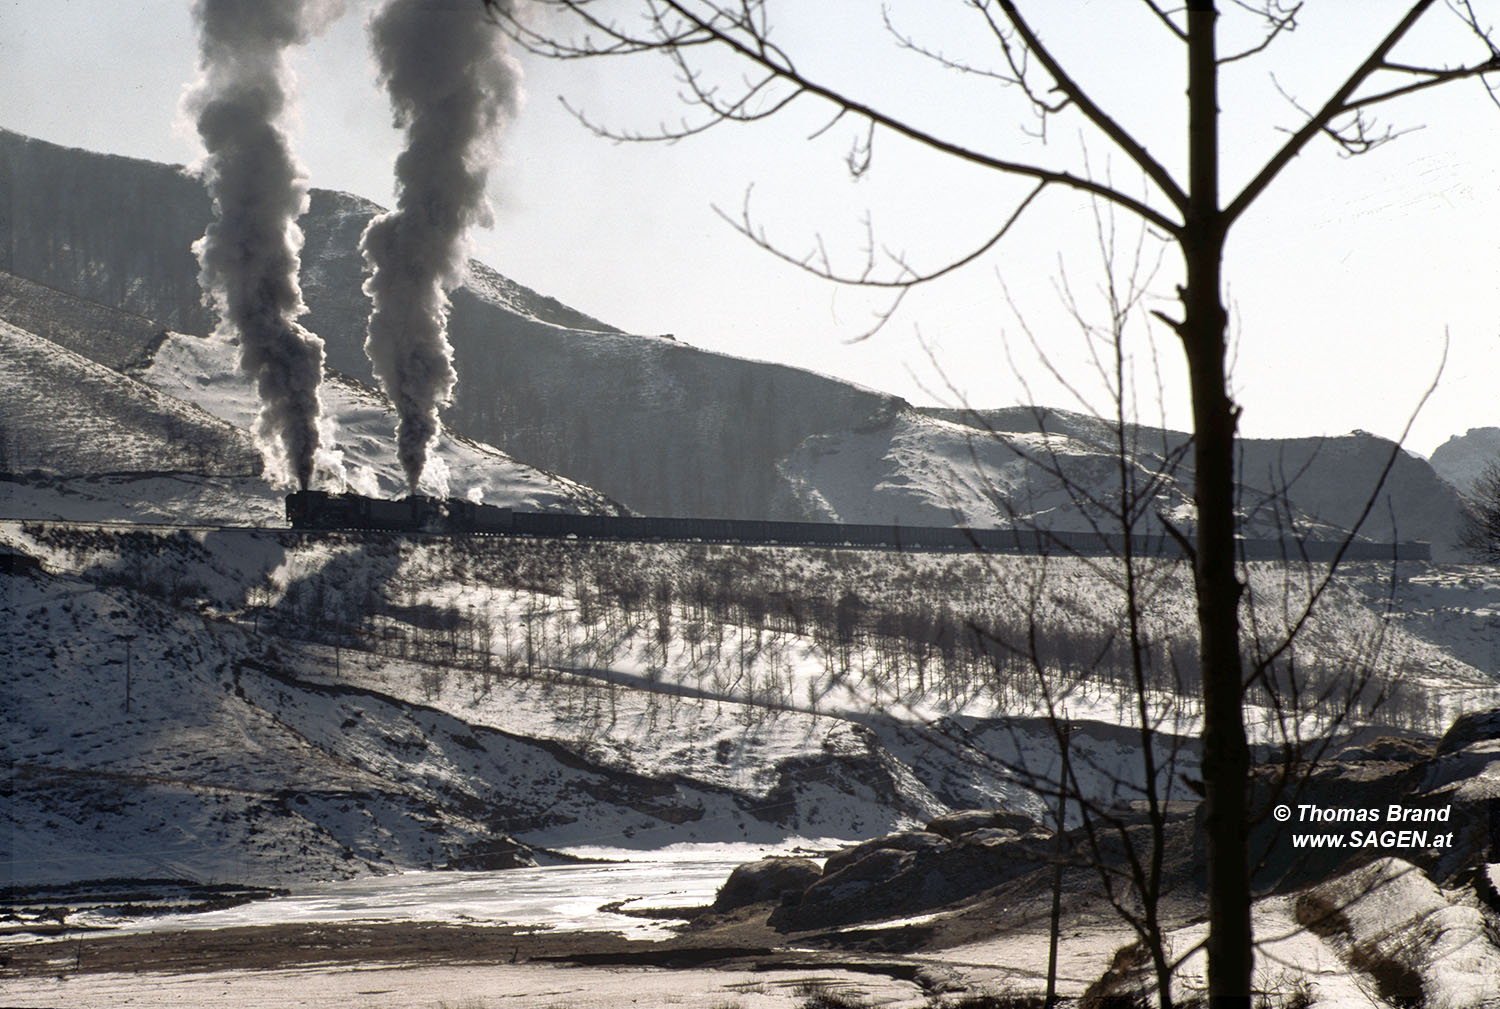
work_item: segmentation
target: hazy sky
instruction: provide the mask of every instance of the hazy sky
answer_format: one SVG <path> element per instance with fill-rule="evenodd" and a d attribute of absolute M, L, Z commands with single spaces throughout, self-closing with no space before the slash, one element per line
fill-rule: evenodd
<path fill-rule="evenodd" d="M 1075 390 L 1102 408 L 1093 357 L 1058 295 L 1064 280 L 1090 320 L 1099 320 L 1100 262 L 1090 204 L 1060 191 L 1045 193 L 1000 246 L 958 275 L 913 295 L 884 330 L 858 343 L 880 298 L 806 277 L 756 249 L 715 215 L 714 205 L 737 217 L 752 184 L 750 211 L 774 239 L 800 255 L 822 240 L 838 265 L 861 266 L 868 211 L 877 244 L 928 267 L 980 244 L 1026 189 L 877 136 L 872 172 L 852 182 L 842 160 L 856 129 L 844 123 L 814 138 L 829 112 L 809 100 L 765 125 L 731 126 L 674 145 L 617 145 L 592 137 L 556 101 L 560 93 L 603 123 L 645 129 L 686 115 L 659 64 L 628 61 L 552 64 L 523 57 L 528 101 L 508 132 L 503 163 L 491 181 L 497 228 L 476 236 L 476 254 L 505 274 L 615 325 L 723 352 L 806 367 L 925 402 L 1002 406 L 1030 400 L 1079 407 L 1029 349 L 1033 338 Z M 1416 130 L 1362 159 L 1342 158 L 1330 142 L 1312 145 L 1235 228 L 1225 265 L 1237 347 L 1233 375 L 1247 436 L 1338 434 L 1361 428 L 1396 437 L 1438 369 L 1447 333 L 1447 368 L 1407 444 L 1422 453 L 1471 426 L 1500 424 L 1500 110 L 1474 81 L 1380 108 L 1379 123 Z M 0 126 L 68 145 L 174 162 L 192 162 L 202 152 L 177 103 L 196 66 L 188 0 L 0 0 Z M 1086 149 L 1092 174 L 1142 194 L 1147 183 L 1070 116 L 1052 122 L 1045 144 L 1020 132 L 1029 119 L 1014 90 L 941 70 L 893 45 L 873 0 L 789 4 L 780 37 L 814 73 L 988 152 L 1075 166 Z M 1227 68 L 1223 91 L 1226 199 L 1281 142 L 1299 115 L 1276 85 L 1308 107 L 1318 105 L 1405 7 L 1405 3 L 1318 0 L 1268 54 Z M 312 183 L 391 203 L 391 164 L 399 143 L 365 48 L 363 25 L 372 3 L 349 0 L 347 16 L 297 57 L 302 106 L 295 141 Z M 1045 30 L 1085 84 L 1174 171 L 1183 163 L 1181 51 L 1135 0 L 1038 4 Z M 1144 417 L 1188 426 L 1176 337 L 1156 323 L 1155 360 L 1143 330 L 1128 345 Z M 892 0 L 895 23 L 954 57 L 985 58 L 989 52 L 973 21 L 932 0 Z M 1440 4 L 1400 56 L 1452 64 L 1482 56 Z M 1176 259 L 1147 238 L 1145 259 L 1162 261 L 1148 306 L 1175 314 Z M 1127 259 L 1138 234 L 1129 218 L 1116 217 L 1119 251 Z M 1500 2 L 1479 0 L 1480 12 L 1500 24 Z"/>

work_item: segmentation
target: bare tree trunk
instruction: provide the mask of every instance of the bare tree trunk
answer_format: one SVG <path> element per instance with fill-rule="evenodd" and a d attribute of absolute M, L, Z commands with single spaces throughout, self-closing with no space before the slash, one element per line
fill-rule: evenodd
<path fill-rule="evenodd" d="M 1246 786 L 1249 762 L 1243 719 L 1238 607 L 1243 587 L 1236 572 L 1233 466 L 1237 410 L 1228 393 L 1225 369 L 1227 314 L 1221 302 L 1224 219 L 1218 204 L 1218 107 L 1215 29 L 1217 13 L 1211 0 L 1191 0 L 1189 7 L 1189 208 L 1182 234 L 1186 274 L 1183 323 L 1180 330 L 1188 363 L 1194 416 L 1196 535 L 1195 583 L 1197 595 L 1204 718 L 1201 761 L 1206 797 L 1207 868 L 1209 899 L 1209 993 L 1212 1004 L 1249 1004 L 1252 959 L 1246 818 Z"/>

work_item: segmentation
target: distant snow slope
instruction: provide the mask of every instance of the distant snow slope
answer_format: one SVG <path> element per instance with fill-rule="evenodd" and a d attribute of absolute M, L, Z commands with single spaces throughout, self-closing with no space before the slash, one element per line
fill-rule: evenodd
<path fill-rule="evenodd" d="M 0 471 L 11 473 L 0 512 L 19 517 L 160 521 L 215 524 L 281 522 L 281 493 L 259 478 L 262 463 L 247 433 L 259 408 L 252 386 L 237 372 L 237 348 L 224 340 L 167 334 L 150 320 L 0 271 L 0 374 Z M 333 373 L 324 389 L 328 428 L 321 481 L 390 497 L 405 491 L 393 455 L 395 417 L 382 393 Z M 491 447 L 445 432 L 434 458 L 447 467 L 451 493 L 531 510 L 611 511 L 617 508 L 599 494 L 568 479 L 522 465 Z"/>
<path fill-rule="evenodd" d="M 454 293 L 450 329 L 459 381 L 444 423 L 525 463 L 588 485 L 638 511 L 657 514 L 887 521 L 904 516 L 951 523 L 956 515 L 981 520 L 1012 512 L 1061 528 L 1087 527 L 1089 521 L 1057 491 L 1045 458 L 1016 473 L 1015 437 L 1039 433 L 1032 410 L 915 411 L 900 399 L 806 371 L 705 352 L 669 338 L 625 335 L 476 263 L 467 286 Z M 202 233 L 212 212 L 202 184 L 170 166 L 67 149 L 0 130 L 0 205 L 12 207 L 0 269 L 154 321 L 164 329 L 205 336 L 214 324 L 202 304 L 190 244 Z M 1329 535 L 1358 521 L 1391 449 L 1382 439 L 1357 436 L 1242 443 L 1243 511 L 1255 535 L 1287 526 Z M 378 206 L 349 194 L 314 191 L 302 225 L 307 237 L 302 259 L 309 327 L 326 339 L 330 366 L 363 381 L 371 374 L 362 347 L 368 308 L 357 238 Z M 1376 497 L 1361 532 L 1371 539 L 1427 539 L 1443 557 L 1454 539 L 1458 497 L 1423 461 L 1398 453 L 1387 485 Z M 1118 490 L 1118 467 L 1109 463 L 1115 441 L 1101 421 L 1049 410 L 1049 430 L 1070 439 L 1065 470 L 1084 479 L 1084 495 L 1108 501 Z M 1131 465 L 1153 472 L 1160 457 L 1186 444 L 1180 433 L 1138 431 Z M 1181 467 L 1154 510 L 1190 523 L 1191 471 Z M 1001 444 L 969 446 L 969 436 L 935 420 L 997 429 Z"/>
<path fill-rule="evenodd" d="M 144 317 L 93 302 L 0 270 L 0 318 L 107 367 L 127 373 L 149 362 L 152 353 L 164 334 L 161 326 Z"/>
<path fill-rule="evenodd" d="M 405 493 L 404 478 L 394 452 L 395 413 L 383 393 L 335 373 L 326 375 L 321 394 L 327 423 L 315 481 L 341 488 L 341 479 L 351 489 L 376 496 L 395 497 Z M 570 480 L 517 463 L 495 448 L 444 431 L 431 457 L 445 466 L 451 495 L 523 509 L 592 512 L 617 510 L 601 495 Z M 236 371 L 237 346 L 216 337 L 201 338 L 172 333 L 163 340 L 141 379 L 165 393 L 196 405 L 241 429 L 249 430 L 260 407 L 254 388 Z"/>
<path fill-rule="evenodd" d="M 147 472 L 67 476 L 30 472 L 15 474 L 0 484 L 0 509 L 6 517 L 47 520 L 185 525 L 282 525 L 286 522 L 284 498 L 269 487 L 261 476 L 214 477 L 185 472 Z"/>
<path fill-rule="evenodd" d="M 14 472 L 37 470 L 72 476 L 98 473 L 188 471 L 208 476 L 238 476 L 258 474 L 262 463 L 246 432 L 174 397 L 0 320 L 0 437 L 4 438 L 5 469 Z"/>
<path fill-rule="evenodd" d="M 1119 458 L 1070 435 L 1012 432 L 992 434 L 958 423 L 902 409 L 860 429 L 810 437 L 781 463 L 781 471 L 807 510 L 829 520 L 934 525 L 1014 526 L 1090 531 L 1089 512 L 1079 507 L 1080 497 L 1092 494 L 1098 507 L 1118 501 Z M 1180 516 L 1189 503 L 1169 480 L 1157 506 L 1166 514 Z M 1132 476 L 1145 487 L 1151 475 L 1132 463 Z M 1092 516 L 1108 531 L 1118 531 L 1097 507 Z M 1159 524 L 1140 531 L 1161 534 Z"/>
<path fill-rule="evenodd" d="M 1295 533 L 1315 539 L 1337 538 L 1358 524 L 1360 537 L 1384 542 L 1417 540 L 1432 543 L 1435 558 L 1461 559 L 1455 547 L 1461 515 L 1460 498 L 1428 463 L 1378 436 L 1356 432 L 1338 437 L 1238 440 L 1237 453 L 1238 506 L 1245 535 L 1277 538 Z M 995 410 L 921 410 L 927 416 L 957 423 L 980 433 L 975 444 L 1010 448 L 1011 457 L 1023 453 L 1067 474 L 1088 493 L 1109 501 L 1112 487 L 1119 487 L 1118 436 L 1110 424 L 1096 417 L 1060 410 L 1021 407 Z M 1190 439 L 1186 433 L 1127 424 L 1123 435 L 1138 479 L 1145 473 L 1168 473 L 1158 510 L 1185 524 L 1191 524 L 1194 475 Z M 1040 522 L 1067 528 L 1078 523 L 1077 511 L 1060 500 L 1061 508 Z M 1018 441 L 1045 433 L 1064 463 L 1056 466 L 1039 443 Z M 1093 469 L 1074 470 L 1078 456 L 1090 456 Z M 1027 487 L 1047 486 L 1047 478 L 1030 475 Z"/>
<path fill-rule="evenodd" d="M 11 517 L 225 524 L 280 524 L 283 520 L 282 493 L 260 478 L 261 460 L 247 433 L 259 406 L 253 389 L 235 370 L 236 347 L 219 339 L 164 335 L 157 340 L 152 363 L 133 378 L 0 320 L 0 470 L 13 474 L 0 489 L 0 514 Z M 390 497 L 404 491 L 392 448 L 395 417 L 383 394 L 335 374 L 324 387 L 327 431 L 339 451 L 320 456 L 322 482 Z M 452 493 L 528 510 L 615 511 L 616 506 L 589 488 L 518 463 L 493 448 L 445 432 L 433 457 L 446 465 Z M 107 352 L 107 340 L 94 347 Z"/>
<path fill-rule="evenodd" d="M 1500 463 L 1500 427 L 1475 427 L 1460 435 L 1455 435 L 1434 450 L 1430 462 L 1441 477 L 1462 493 L 1467 494 L 1487 468 Z"/>

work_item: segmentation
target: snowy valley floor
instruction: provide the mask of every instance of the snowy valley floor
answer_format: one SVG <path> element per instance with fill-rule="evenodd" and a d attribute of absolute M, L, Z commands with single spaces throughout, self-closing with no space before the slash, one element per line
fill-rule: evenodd
<path fill-rule="evenodd" d="M 148 932 L 9 947 L 0 982 L 4 1004 L 46 1009 L 72 1007 L 161 1006 L 240 1008 L 354 1006 L 376 1009 L 602 1009 L 621 1005 L 756 1009 L 825 1004 L 906 1009 L 983 1004 L 984 996 L 1037 996 L 1044 990 L 1048 945 L 1047 921 L 988 902 L 965 911 L 917 922 L 854 929 L 841 936 L 783 936 L 741 917 L 667 941 L 630 941 L 611 933 L 543 931 L 421 922 L 259 926 L 177 933 Z M 1295 924 L 1290 901 L 1277 897 L 1258 906 L 1256 931 L 1272 941 L 1264 950 L 1262 973 L 1269 986 L 1293 974 L 1306 981 L 1308 993 L 1318 1005 L 1387 1006 L 1370 977 L 1349 970 L 1336 947 Z M 1132 938 L 1118 921 L 1087 914 L 1065 919 L 1058 960 L 1058 993 L 1075 1000 L 1107 970 L 1116 952 Z M 909 952 L 880 951 L 926 940 L 953 945 Z M 1179 932 L 1185 946 L 1202 937 L 1200 925 Z M 1184 971 L 1185 987 L 1202 985 L 1201 971 Z M 843 1003 L 811 1002 L 819 993 L 836 993 Z M 839 940 L 854 948 L 826 948 Z"/>
<path fill-rule="evenodd" d="M 782 935 L 763 925 L 764 911 L 724 916 L 667 940 L 628 940 L 615 933 L 554 931 L 427 922 L 311 923 L 94 936 L 13 945 L 6 949 L 0 984 L 6 1003 L 39 1007 L 149 1005 L 242 1007 L 358 1005 L 381 1009 L 530 1006 L 578 1009 L 619 1005 L 713 1007 L 801 1006 L 819 991 L 839 992 L 854 1005 L 926 1008 L 977 995 L 1040 991 L 1047 947 L 1046 919 L 1034 920 L 1039 911 L 987 900 L 963 911 L 825 933 Z M 1069 917 L 1059 960 L 1060 992 L 1075 998 L 1107 968 L 1115 950 L 1129 939 L 1118 923 L 1083 915 Z"/>
<path fill-rule="evenodd" d="M 439 921 L 325 921 L 178 930 L 148 930 L 13 941 L 0 948 L 0 1004 L 45 1009 L 118 1006 L 255 1007 L 360 1006 L 369 1009 L 596 1009 L 625 1005 L 710 1009 L 826 1006 L 913 1009 L 1004 1004 L 998 998 L 1040 995 L 1045 987 L 1050 889 L 1034 874 L 971 901 L 927 915 L 820 931 L 783 933 L 766 926 L 767 904 L 714 915 L 702 908 L 670 938 L 628 939 L 618 933 Z M 1398 869 L 1372 887 L 1368 871 L 1341 884 L 1375 895 L 1376 906 L 1347 905 L 1352 918 L 1380 918 L 1374 932 L 1353 934 L 1365 947 L 1406 934 L 1398 919 L 1410 912 L 1423 921 L 1423 956 L 1413 961 L 1434 1006 L 1480 1006 L 1496 996 L 1497 953 L 1423 877 Z M 1259 946 L 1257 980 L 1272 996 L 1269 1005 L 1292 1004 L 1302 993 L 1311 1005 L 1381 1007 L 1395 1004 L 1371 972 L 1350 968 L 1346 943 L 1303 926 L 1302 902 L 1289 895 L 1259 901 L 1254 919 Z M 1065 881 L 1058 956 L 1058 993 L 1076 1000 L 1098 981 L 1133 935 L 1109 913 L 1085 874 Z M 1202 956 L 1191 952 L 1205 932 L 1197 900 L 1178 899 L 1164 909 L 1175 926 L 1168 946 L 1187 957 L 1177 983 L 1179 998 L 1203 991 Z"/>
<path fill-rule="evenodd" d="M 0 523 L 0 538 L 42 560 L 42 573 L 9 577 L 0 610 L 9 721 L 3 743 L 12 785 L 1 819 L 13 883 L 144 877 L 289 888 L 299 897 L 328 880 L 382 881 L 409 869 L 500 868 L 515 852 L 649 860 L 678 844 L 745 846 L 719 867 L 800 845 L 820 851 L 916 828 L 953 809 L 1002 808 L 1046 824 L 1050 811 L 1025 781 L 1053 777 L 1056 751 L 1026 662 L 1005 663 L 956 632 L 974 621 L 1038 643 L 1034 664 L 1054 672 L 1080 792 L 1102 810 L 1126 810 L 1138 746 L 1108 633 L 1119 593 L 1092 563 L 658 545 L 485 542 L 207 528 L 146 530 L 64 523 Z M 970 994 L 1040 994 L 1047 962 L 1051 870 L 1023 871 L 958 903 L 925 903 L 913 918 L 775 931 L 767 904 L 696 922 L 670 939 L 644 919 L 584 924 L 606 902 L 671 906 L 630 881 L 543 902 L 572 911 L 547 919 L 434 911 L 437 896 L 407 912 L 210 920 L 0 941 L 0 1006 L 320 1006 L 568 1009 L 593 1006 L 804 1007 L 825 984 L 860 1006 L 957 1006 Z M 1420 793 L 1469 823 L 1500 793 L 1500 743 L 1488 722 L 1437 745 L 1457 717 L 1495 708 L 1500 569 L 1416 564 L 1395 573 L 1358 569 L 1334 586 L 1299 642 L 1298 669 L 1327 682 L 1369 664 L 1371 691 L 1351 697 L 1361 744 L 1313 785 L 1330 804 L 1360 791 L 1374 805 Z M 1465 874 L 1484 850 L 1470 837 L 1462 851 L 1395 872 L 1391 900 L 1361 906 L 1359 883 L 1330 883 L 1329 903 L 1359 909 L 1327 936 L 1305 927 L 1293 888 L 1322 881 L 1311 869 L 1258 907 L 1268 985 L 1327 1005 L 1391 1005 L 1353 958 L 1397 965 L 1442 1007 L 1500 996 L 1493 907 Z M 1176 762 L 1165 787 L 1194 775 L 1192 693 L 1167 677 L 1191 642 L 1188 584 L 1178 569 L 1154 571 L 1158 741 Z M 1062 994 L 1080 996 L 1132 938 L 1101 897 L 1097 873 L 1068 879 L 1059 957 Z M 1174 893 L 1164 915 L 1181 956 L 1203 939 L 1202 902 L 1184 837 L 1173 833 Z M 1258 566 L 1251 585 L 1278 615 L 1303 573 Z M 705 904 L 716 882 L 698 872 L 675 904 Z M 1178 977 L 1187 997 L 1201 987 L 1201 959 L 1188 955 Z M 1275 744 L 1263 707 L 1250 707 L 1258 744 Z M 1417 935 L 1443 959 L 1407 956 Z M 1025 841 L 992 838 L 1003 861 Z"/>

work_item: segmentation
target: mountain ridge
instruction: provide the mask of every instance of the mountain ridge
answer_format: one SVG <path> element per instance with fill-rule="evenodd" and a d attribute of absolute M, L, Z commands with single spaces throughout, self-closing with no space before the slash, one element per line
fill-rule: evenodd
<path fill-rule="evenodd" d="M 484 264 L 472 263 L 469 284 L 453 293 L 449 332 L 460 378 L 444 422 L 451 431 L 493 445 L 516 460 L 587 485 L 636 511 L 648 514 L 943 524 L 1031 524 L 1055 528 L 1090 526 L 1099 519 L 1076 501 L 1078 486 L 1108 512 L 1115 447 L 1098 420 L 1020 407 L 984 412 L 916 409 L 899 398 L 806 371 L 709 352 L 675 340 L 627 334 L 515 283 Z M 190 246 L 206 226 L 212 208 L 200 183 L 176 167 L 70 149 L 0 130 L 0 267 L 41 284 L 148 319 L 165 329 L 206 336 L 214 322 L 203 305 Z M 1359 519 L 1374 483 L 1389 461 L 1392 475 L 1360 531 L 1366 538 L 1429 540 L 1439 556 L 1453 556 L 1461 505 L 1458 495 L 1423 463 L 1380 439 L 1353 435 L 1329 439 L 1244 440 L 1241 444 L 1242 522 L 1251 534 L 1337 536 Z M 303 280 L 308 326 L 325 339 L 329 367 L 364 382 L 372 379 L 362 347 L 367 308 L 358 238 L 378 205 L 356 196 L 314 189 L 304 218 Z M 1143 479 L 1166 476 L 1158 512 L 1178 526 L 1192 525 L 1190 458 L 1180 453 L 1186 434 L 1159 431 L 1139 438 L 1132 464 Z M 1064 422 L 1039 442 L 1038 416 Z"/>

